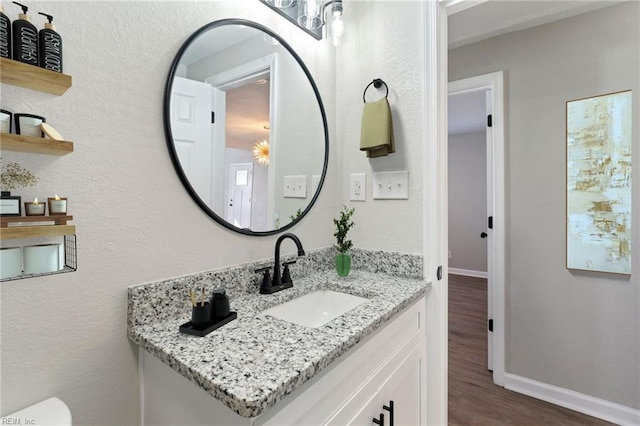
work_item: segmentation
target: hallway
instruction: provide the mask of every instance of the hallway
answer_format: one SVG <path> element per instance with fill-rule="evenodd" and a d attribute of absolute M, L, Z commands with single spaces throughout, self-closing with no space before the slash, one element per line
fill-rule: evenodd
<path fill-rule="evenodd" d="M 505 389 L 492 383 L 491 372 L 487 370 L 487 338 L 486 332 L 487 316 L 486 312 L 487 302 L 486 279 L 449 275 L 449 389 L 448 394 L 449 426 L 487 425 L 582 425 L 609 425 L 610 423 L 520 394 Z"/>

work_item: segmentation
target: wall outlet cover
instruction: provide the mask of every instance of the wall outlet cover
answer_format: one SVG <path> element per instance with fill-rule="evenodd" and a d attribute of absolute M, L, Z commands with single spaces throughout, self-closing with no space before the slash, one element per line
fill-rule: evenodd
<path fill-rule="evenodd" d="M 366 174 L 362 173 L 356 174 L 350 174 L 349 195 L 351 201 L 366 201 Z"/>

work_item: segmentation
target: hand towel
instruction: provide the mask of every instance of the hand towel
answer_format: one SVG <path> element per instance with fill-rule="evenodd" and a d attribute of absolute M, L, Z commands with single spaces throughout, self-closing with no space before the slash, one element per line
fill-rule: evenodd
<path fill-rule="evenodd" d="M 392 119 L 390 107 L 386 98 L 383 98 L 375 102 L 365 103 L 363 111 L 361 134 L 360 151 L 367 151 L 367 156 L 372 158 L 384 156 L 395 152 L 395 148 Z"/>

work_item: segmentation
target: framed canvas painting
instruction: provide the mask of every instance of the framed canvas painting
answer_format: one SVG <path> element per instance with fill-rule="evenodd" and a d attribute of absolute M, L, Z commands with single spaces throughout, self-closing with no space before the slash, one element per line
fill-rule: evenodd
<path fill-rule="evenodd" d="M 567 241 L 567 268 L 572 269 L 622 274 L 631 274 L 632 160 L 632 91 L 625 91 L 566 102 L 566 107 Z"/>

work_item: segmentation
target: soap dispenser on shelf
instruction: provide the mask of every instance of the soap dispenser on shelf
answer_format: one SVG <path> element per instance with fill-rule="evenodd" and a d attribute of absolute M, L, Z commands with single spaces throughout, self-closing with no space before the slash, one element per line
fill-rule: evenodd
<path fill-rule="evenodd" d="M 28 7 L 20 3 L 14 1 L 13 3 L 21 7 L 23 12 L 18 15 L 18 19 L 13 21 L 12 25 L 13 55 L 14 60 L 36 66 L 38 66 L 38 33 L 35 26 L 30 21 L 30 17 L 27 15 Z"/>
<path fill-rule="evenodd" d="M 55 31 L 55 27 L 52 22 L 53 16 L 41 12 L 37 12 L 41 15 L 45 16 L 49 21 L 44 24 L 44 28 L 39 31 L 38 39 L 39 43 L 39 61 L 40 67 L 53 71 L 61 73 L 63 72 L 62 50 L 62 37 Z"/>
<path fill-rule="evenodd" d="M 2 6 L 0 4 L 0 57 L 11 59 L 12 57 L 12 53 L 11 22 L 7 15 L 4 14 Z"/>

